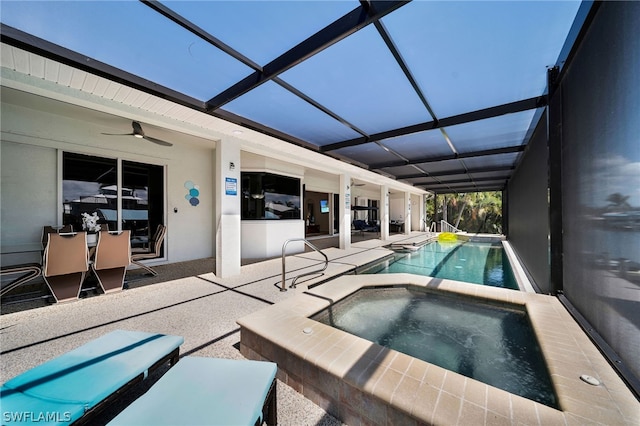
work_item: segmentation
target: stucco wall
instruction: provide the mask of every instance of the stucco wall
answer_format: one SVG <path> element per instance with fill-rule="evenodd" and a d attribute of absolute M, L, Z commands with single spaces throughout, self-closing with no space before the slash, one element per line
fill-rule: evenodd
<path fill-rule="evenodd" d="M 147 141 L 130 137 L 101 135 L 114 131 L 113 123 L 127 123 L 126 119 L 90 112 L 84 113 L 81 120 L 75 110 L 62 108 L 49 112 L 55 105 L 45 99 L 40 102 L 36 97 L 33 108 L 2 102 L 1 109 L 2 132 L 1 136 L 2 180 L 1 206 L 2 210 L 0 241 L 3 245 L 39 242 L 43 225 L 62 224 L 61 211 L 62 200 L 58 153 L 64 151 L 133 161 L 164 166 L 166 170 L 165 197 L 168 248 L 166 260 L 173 262 L 214 256 L 213 231 L 213 163 L 214 141 L 210 147 L 191 145 L 180 140 L 180 133 L 172 141 L 173 147 L 160 147 Z M 184 198 L 188 190 L 183 186 L 188 179 L 200 186 L 200 204 L 195 208 Z M 10 260 L 3 256 L 3 263 Z M 69 111 L 69 116 L 62 114 Z"/>

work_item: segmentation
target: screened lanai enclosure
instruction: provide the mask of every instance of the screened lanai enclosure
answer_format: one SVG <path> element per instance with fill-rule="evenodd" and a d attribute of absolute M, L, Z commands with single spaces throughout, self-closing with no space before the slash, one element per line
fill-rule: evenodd
<path fill-rule="evenodd" d="M 113 81 L 186 107 L 340 160 L 437 194 L 502 190 L 504 231 L 540 292 L 557 295 L 591 335 L 637 394 L 640 374 L 640 136 L 640 36 L 640 2 L 543 1 L 360 1 L 84 1 L 2 1 L 2 70 L 14 70 L 119 101 L 127 107 L 146 108 L 135 99 L 104 92 L 92 79 L 74 81 L 73 69 Z M 122 119 L 121 133 L 131 133 L 131 120 Z M 29 52 L 28 61 L 8 47 Z"/>
<path fill-rule="evenodd" d="M 228 1 L 26 2 L 3 2 L 2 40 L 19 46 L 30 45 L 36 52 L 79 68 L 106 75 L 190 107 L 258 130 L 437 192 L 503 188 L 514 169 L 546 105 L 547 69 L 563 63 L 590 6 L 577 1 L 538 2 L 326 1 Z"/>

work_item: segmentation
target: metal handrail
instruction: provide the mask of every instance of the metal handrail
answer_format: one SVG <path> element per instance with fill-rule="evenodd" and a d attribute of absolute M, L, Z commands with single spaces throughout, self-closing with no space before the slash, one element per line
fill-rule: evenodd
<path fill-rule="evenodd" d="M 460 229 L 459 229 L 453 225 L 444 220 L 441 220 L 441 232 L 449 232 L 453 233 L 460 232 Z"/>
<path fill-rule="evenodd" d="M 280 290 L 282 292 L 287 290 L 285 282 L 286 268 L 286 247 L 289 242 L 298 241 L 303 241 L 307 245 L 313 249 L 318 252 L 325 258 L 325 262 L 324 267 L 316 271 L 312 271 L 301 274 L 295 277 L 292 281 L 290 288 L 296 288 L 296 280 L 301 277 L 318 273 L 326 270 L 329 261 L 327 256 L 319 249 L 304 238 L 296 238 L 294 239 L 289 239 L 284 242 L 282 249 L 282 282 Z"/>

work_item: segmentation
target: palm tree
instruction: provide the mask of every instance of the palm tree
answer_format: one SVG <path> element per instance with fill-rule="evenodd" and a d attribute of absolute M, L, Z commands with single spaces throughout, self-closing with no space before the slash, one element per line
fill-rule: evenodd
<path fill-rule="evenodd" d="M 627 201 L 629 198 L 629 196 L 624 196 L 619 193 L 613 193 L 607 197 L 606 201 L 610 203 L 607 207 L 608 210 L 619 211 L 628 211 L 631 207 Z"/>
<path fill-rule="evenodd" d="M 477 233 L 502 233 L 502 194 L 499 192 L 481 192 L 457 194 L 438 195 L 438 206 L 442 205 L 443 219 L 448 218 L 452 220 L 456 218 L 455 226 L 459 229 L 470 232 Z"/>

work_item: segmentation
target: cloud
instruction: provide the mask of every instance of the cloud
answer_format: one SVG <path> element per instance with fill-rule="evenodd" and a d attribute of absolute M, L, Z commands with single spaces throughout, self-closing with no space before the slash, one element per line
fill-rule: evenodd
<path fill-rule="evenodd" d="M 581 184 L 584 186 L 580 189 L 583 196 L 583 200 L 591 206 L 605 206 L 608 204 L 606 200 L 609 195 L 615 193 L 619 193 L 625 196 L 629 196 L 628 203 L 634 207 L 640 207 L 640 162 L 633 162 L 620 155 L 606 157 L 601 157 L 593 161 L 591 170 L 587 170 L 583 172 Z"/>

